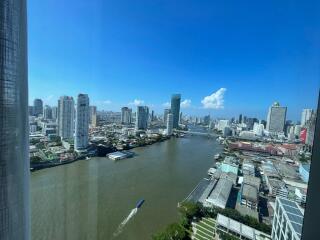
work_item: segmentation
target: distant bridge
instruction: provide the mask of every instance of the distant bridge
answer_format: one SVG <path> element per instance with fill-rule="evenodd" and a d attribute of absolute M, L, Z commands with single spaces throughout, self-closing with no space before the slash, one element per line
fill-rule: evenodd
<path fill-rule="evenodd" d="M 217 137 L 217 135 L 213 133 L 204 132 L 188 131 L 179 130 L 175 130 L 175 132 L 179 133 L 188 134 L 202 136 Z"/>

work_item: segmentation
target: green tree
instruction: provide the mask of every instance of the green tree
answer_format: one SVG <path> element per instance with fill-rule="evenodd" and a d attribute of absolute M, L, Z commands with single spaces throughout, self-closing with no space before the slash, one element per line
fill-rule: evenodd
<path fill-rule="evenodd" d="M 239 240 L 239 238 L 223 232 L 221 231 L 218 232 L 218 233 L 221 240 Z"/>
<path fill-rule="evenodd" d="M 177 223 L 172 223 L 174 224 L 170 224 L 163 232 L 153 235 L 152 238 L 154 240 L 187 240 L 191 239 L 189 238 L 185 228 L 181 225 Z"/>
<path fill-rule="evenodd" d="M 198 218 L 202 216 L 201 210 L 201 206 L 192 202 L 184 202 L 183 204 L 182 202 L 179 208 L 179 212 L 183 215 L 182 216 L 189 220 L 191 220 L 195 217 Z"/>
<path fill-rule="evenodd" d="M 40 142 L 36 144 L 36 148 L 40 149 L 44 149 L 45 148 L 45 144 L 42 142 Z"/>
<path fill-rule="evenodd" d="M 38 156 L 31 156 L 30 158 L 30 162 L 33 163 L 37 163 L 41 162 L 41 158 Z"/>

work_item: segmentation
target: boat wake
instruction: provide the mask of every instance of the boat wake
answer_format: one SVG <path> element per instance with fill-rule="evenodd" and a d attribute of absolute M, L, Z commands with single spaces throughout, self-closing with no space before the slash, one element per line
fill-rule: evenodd
<path fill-rule="evenodd" d="M 135 209 L 132 209 L 130 213 L 121 223 L 118 227 L 114 234 L 112 235 L 115 237 L 117 237 L 123 230 L 125 226 L 129 221 L 129 220 L 135 216 L 138 210 L 138 208 L 133 208 Z"/>

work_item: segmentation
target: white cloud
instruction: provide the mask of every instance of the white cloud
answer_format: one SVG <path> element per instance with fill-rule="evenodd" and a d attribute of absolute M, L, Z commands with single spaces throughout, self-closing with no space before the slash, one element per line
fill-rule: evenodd
<path fill-rule="evenodd" d="M 101 102 L 104 103 L 102 104 L 108 105 L 112 103 L 113 102 L 109 100 L 105 100 Z"/>
<path fill-rule="evenodd" d="M 170 108 L 171 104 L 168 102 L 166 102 L 161 105 L 166 108 Z"/>
<path fill-rule="evenodd" d="M 134 101 L 129 103 L 129 105 L 133 105 L 137 106 L 142 105 L 145 103 L 144 100 L 135 99 Z"/>
<path fill-rule="evenodd" d="M 181 102 L 181 108 L 187 108 L 191 106 L 191 100 L 189 99 L 185 99 L 185 100 Z"/>
<path fill-rule="evenodd" d="M 209 96 L 206 96 L 201 102 L 203 106 L 203 108 L 208 109 L 223 109 L 224 107 L 224 95 L 227 89 L 225 88 L 220 88 L 219 90 L 213 93 Z"/>

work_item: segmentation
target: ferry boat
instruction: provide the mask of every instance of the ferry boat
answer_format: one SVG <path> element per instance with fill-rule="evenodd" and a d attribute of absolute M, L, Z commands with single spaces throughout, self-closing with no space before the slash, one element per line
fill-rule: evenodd
<path fill-rule="evenodd" d="M 146 200 L 142 199 L 141 200 L 140 199 L 136 205 L 136 208 L 140 208 L 143 204 L 145 201 Z"/>

